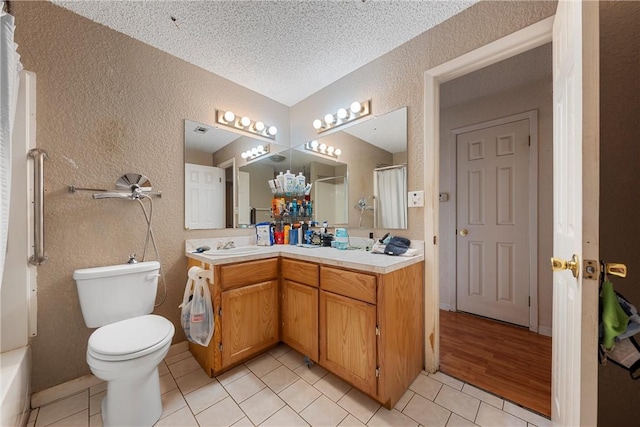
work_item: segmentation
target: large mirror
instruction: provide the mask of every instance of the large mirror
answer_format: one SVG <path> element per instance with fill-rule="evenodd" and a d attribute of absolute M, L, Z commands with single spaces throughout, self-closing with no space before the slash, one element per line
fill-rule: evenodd
<path fill-rule="evenodd" d="M 406 228 L 406 196 L 407 130 L 406 107 L 338 130 L 317 139 L 318 143 L 340 148 L 342 152 L 337 159 L 309 151 L 304 143 L 291 148 L 236 133 L 210 125 L 185 120 L 185 229 L 246 227 L 272 220 L 271 212 L 273 195 L 268 184 L 269 180 L 288 170 L 297 175 L 301 172 L 312 186 L 308 199 L 313 203 L 312 217 L 296 218 L 328 222 L 330 226 L 341 226 L 351 228 Z M 247 162 L 239 154 L 258 145 L 268 146 L 269 153 L 255 160 Z"/>

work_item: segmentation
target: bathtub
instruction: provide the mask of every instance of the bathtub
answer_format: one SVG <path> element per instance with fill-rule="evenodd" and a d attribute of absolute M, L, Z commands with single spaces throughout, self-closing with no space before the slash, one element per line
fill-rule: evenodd
<path fill-rule="evenodd" d="M 30 411 L 30 405 L 29 401 L 30 391 L 31 351 L 29 346 L 25 346 L 20 348 L 6 352 L 0 353 L 0 384 L 1 388 L 0 401 L 0 426 L 25 426 L 28 420 Z"/>

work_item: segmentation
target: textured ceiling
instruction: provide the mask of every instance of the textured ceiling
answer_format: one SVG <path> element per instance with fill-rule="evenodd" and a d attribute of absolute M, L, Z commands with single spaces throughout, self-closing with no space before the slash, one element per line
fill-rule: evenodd
<path fill-rule="evenodd" d="M 379 57 L 470 6 L 479 0 L 417 0 L 277 1 L 273 0 L 251 1 L 111 1 L 89 0 L 66 1 L 52 0 L 58 5 L 155 47 L 255 91 L 288 106 L 293 105 L 367 63 Z"/>

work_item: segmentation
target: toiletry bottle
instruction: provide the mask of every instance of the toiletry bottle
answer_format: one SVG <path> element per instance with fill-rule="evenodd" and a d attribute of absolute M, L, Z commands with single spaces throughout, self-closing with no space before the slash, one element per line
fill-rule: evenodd
<path fill-rule="evenodd" d="M 369 237 L 367 240 L 365 249 L 367 250 L 365 251 L 371 251 L 372 248 L 375 241 L 373 236 L 373 232 L 371 232 L 369 233 Z"/>
<path fill-rule="evenodd" d="M 301 171 L 297 177 L 296 176 L 297 186 L 296 184 L 297 189 L 297 193 L 300 194 L 304 193 L 305 188 L 306 184 L 306 178 Z"/>
<path fill-rule="evenodd" d="M 289 240 L 290 228 L 292 227 L 288 223 L 284 225 L 284 244 L 289 244 Z"/>
<path fill-rule="evenodd" d="M 276 184 L 278 192 L 280 193 L 284 193 L 285 191 L 285 178 L 282 171 L 276 177 L 277 184 Z"/>
<path fill-rule="evenodd" d="M 298 215 L 298 207 L 297 200 L 295 199 L 293 199 L 291 203 L 292 203 L 291 214 L 294 217 Z"/>
<path fill-rule="evenodd" d="M 288 171 L 284 174 L 284 187 L 285 193 L 291 193 L 294 191 L 295 183 L 295 175 L 290 172 L 290 170 L 286 170 Z"/>

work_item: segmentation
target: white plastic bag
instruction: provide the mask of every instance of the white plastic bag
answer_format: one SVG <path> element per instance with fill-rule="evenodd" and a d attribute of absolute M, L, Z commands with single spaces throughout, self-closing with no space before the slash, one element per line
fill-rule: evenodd
<path fill-rule="evenodd" d="M 192 267 L 189 271 L 182 304 L 179 306 L 182 310 L 181 315 L 181 323 L 187 339 L 192 342 L 207 347 L 214 333 L 214 320 L 213 311 L 210 294 L 205 273 L 207 271 L 197 267 Z"/>

